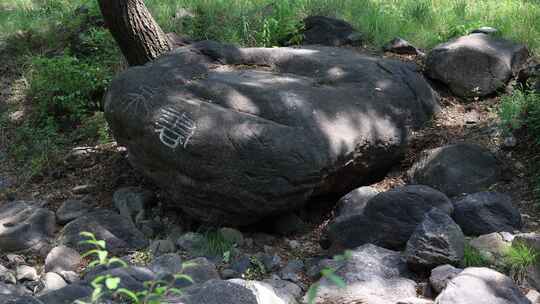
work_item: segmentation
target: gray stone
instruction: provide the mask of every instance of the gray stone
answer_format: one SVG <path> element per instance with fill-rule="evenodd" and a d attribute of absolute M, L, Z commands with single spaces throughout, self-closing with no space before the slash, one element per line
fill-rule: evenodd
<path fill-rule="evenodd" d="M 71 284 L 79 282 L 80 280 L 79 274 L 74 271 L 61 271 L 57 273 L 68 283 Z"/>
<path fill-rule="evenodd" d="M 251 266 L 251 258 L 249 255 L 241 253 L 233 258 L 230 264 L 231 268 L 236 272 L 242 274 L 246 272 Z"/>
<path fill-rule="evenodd" d="M 540 234 L 533 232 L 529 232 L 531 233 L 524 233 L 516 234 L 512 242 L 514 244 L 524 244 L 530 248 L 532 248 L 540 252 Z"/>
<path fill-rule="evenodd" d="M 0 304 L 45 304 L 34 297 L 28 296 L 8 295 L 4 295 L 0 294 Z"/>
<path fill-rule="evenodd" d="M 4 228 L 0 232 L 0 252 L 6 253 L 20 251 L 28 251 L 39 254 L 44 254 L 44 250 L 48 247 L 54 235 L 55 225 L 55 217 L 53 212 L 45 208 L 41 208 L 39 203 L 35 202 L 14 201 L 5 203 L 0 206 L 0 226 Z"/>
<path fill-rule="evenodd" d="M 113 201 L 114 205 L 120 213 L 121 215 L 134 221 L 134 222 L 138 222 L 137 219 L 143 220 L 145 216 L 145 211 L 154 200 L 155 196 L 153 192 L 139 187 L 126 187 L 118 189 L 113 196 Z"/>
<path fill-rule="evenodd" d="M 368 201 L 379 193 L 375 188 L 371 187 L 360 187 L 350 192 L 339 200 L 336 207 L 336 216 L 345 216 L 357 214 L 361 214 L 366 206 Z"/>
<path fill-rule="evenodd" d="M 353 28 L 350 24 L 345 21 L 325 16 L 311 16 L 303 20 L 304 25 L 304 29 L 302 33 L 303 37 L 303 44 L 308 45 L 314 45 L 314 44 L 330 46 L 340 46 L 349 45 L 358 46 L 362 44 L 362 35 Z"/>
<path fill-rule="evenodd" d="M 9 295 L 22 296 L 26 295 L 30 293 L 26 288 L 21 285 L 7 284 L 0 282 L 0 295 Z"/>
<path fill-rule="evenodd" d="M 232 269 L 228 268 L 221 271 L 221 277 L 226 280 L 228 279 L 239 278 L 240 276 L 240 274 L 236 271 Z"/>
<path fill-rule="evenodd" d="M 395 304 L 431 304 L 435 303 L 431 300 L 429 299 L 418 298 L 414 297 L 413 298 L 409 298 L 397 301 L 397 303 Z"/>
<path fill-rule="evenodd" d="M 164 254 L 177 252 L 176 251 L 176 245 L 171 240 L 165 239 L 167 240 L 156 240 L 151 243 L 149 247 L 149 252 L 154 256 L 160 256 Z"/>
<path fill-rule="evenodd" d="M 507 195 L 495 192 L 481 192 L 469 195 L 454 203 L 455 209 L 453 217 L 460 226 L 466 235 L 482 235 L 494 232 L 503 232 L 501 231 L 511 232 L 518 230 L 522 227 L 521 215 L 518 209 L 512 205 L 511 197 Z"/>
<path fill-rule="evenodd" d="M 73 194 L 77 194 L 81 195 L 84 194 L 88 194 L 96 190 L 96 186 L 92 184 L 86 184 L 82 185 L 78 185 L 73 188 L 71 190 Z"/>
<path fill-rule="evenodd" d="M 241 226 L 256 222 L 267 216 L 300 210 L 314 197 L 327 194 L 342 195 L 385 174 L 400 161 L 406 146 L 409 129 L 419 128 L 440 109 L 436 95 L 414 65 L 365 55 L 350 49 L 311 46 L 305 49 L 287 48 L 239 48 L 210 41 L 203 41 L 178 49 L 146 65 L 128 69 L 113 80 L 105 99 L 105 115 L 118 142 L 128 149 L 130 162 L 167 192 L 171 202 L 178 202 L 177 206 L 190 215 L 204 222 Z M 171 133 L 165 128 L 178 128 L 178 132 Z M 183 119 L 173 126 L 176 116 Z M 180 83 L 179 79 L 191 79 Z"/>
<path fill-rule="evenodd" d="M 239 246 L 242 246 L 244 242 L 244 238 L 242 232 L 236 229 L 232 228 L 224 227 L 219 230 L 219 232 L 224 239 L 225 240 L 230 243 L 235 244 Z"/>
<path fill-rule="evenodd" d="M 204 283 L 205 282 L 216 279 L 220 279 L 219 274 L 215 265 L 206 258 L 202 257 L 187 261 L 183 268 L 182 273 L 190 277 L 195 285 Z M 181 288 L 193 284 L 184 280 L 178 280 L 174 286 Z"/>
<path fill-rule="evenodd" d="M 39 276 L 37 271 L 36 268 L 26 265 L 21 265 L 17 267 L 16 271 L 16 275 L 17 281 L 29 280 L 30 281 L 35 281 L 39 279 Z"/>
<path fill-rule="evenodd" d="M 301 281 L 301 277 L 300 273 L 304 270 L 304 263 L 300 260 L 296 259 L 294 260 L 290 260 L 284 268 L 280 271 L 279 275 L 281 279 L 286 280 L 297 283 Z"/>
<path fill-rule="evenodd" d="M 461 195 L 465 193 L 473 193 L 485 190 L 499 180 L 500 174 L 500 170 L 496 159 L 493 154 L 481 147 L 473 144 L 462 143 L 458 144 L 450 145 L 424 151 L 408 172 L 412 182 L 417 184 L 428 185 L 446 194 L 451 197 Z"/>
<path fill-rule="evenodd" d="M 429 53 L 426 61 L 427 73 L 429 77 L 440 81 L 447 85 L 454 94 L 461 97 L 472 97 L 489 95 L 504 87 L 514 72 L 517 72 L 530 56 L 526 46 L 521 45 L 485 34 L 471 34 L 437 46 Z"/>
<path fill-rule="evenodd" d="M 264 266 L 267 271 L 271 271 L 275 270 L 280 266 L 282 259 L 276 254 L 271 254 L 259 253 L 254 256 L 264 265 Z"/>
<path fill-rule="evenodd" d="M 58 274 L 53 272 L 48 272 L 42 277 L 41 282 L 43 284 L 43 288 L 40 292 L 40 295 L 44 295 L 50 292 L 61 289 L 67 286 L 68 285 L 66 281 Z"/>
<path fill-rule="evenodd" d="M 384 52 L 389 52 L 404 55 L 417 55 L 422 53 L 415 47 L 407 41 L 401 38 L 397 37 L 396 37 L 383 47 Z"/>
<path fill-rule="evenodd" d="M 526 296 L 529 301 L 534 304 L 540 303 L 540 292 L 532 289 L 527 292 Z"/>
<path fill-rule="evenodd" d="M 266 279 L 262 281 L 272 286 L 276 292 L 278 296 L 286 301 L 293 303 L 295 303 L 291 301 L 301 298 L 303 292 L 301 287 L 289 281 L 282 280 L 277 278 L 270 279 Z"/>
<path fill-rule="evenodd" d="M 150 263 L 149 267 L 153 272 L 157 274 L 166 273 L 177 274 L 182 271 L 182 261 L 181 257 L 177 254 L 170 253 L 166 254 L 160 256 L 156 258 Z"/>
<path fill-rule="evenodd" d="M 485 34 L 487 35 L 496 34 L 499 32 L 498 29 L 491 27 L 484 26 L 477 29 L 472 30 L 470 33 L 471 34 Z"/>
<path fill-rule="evenodd" d="M 435 304 L 468 304 L 472 301 L 476 304 L 531 304 L 529 300 L 523 295 L 519 289 L 510 278 L 494 270 L 486 268 L 467 268 L 451 280 L 443 291 L 435 300 Z"/>
<path fill-rule="evenodd" d="M 72 284 L 56 290 L 53 290 L 39 297 L 39 300 L 45 304 L 72 304 L 76 300 L 81 300 L 91 295 L 93 290 L 90 286 L 78 284 Z"/>
<path fill-rule="evenodd" d="M 73 249 L 65 246 L 59 246 L 52 249 L 47 256 L 45 260 L 45 272 L 54 272 L 59 273 L 63 271 L 76 271 L 80 264 L 82 259 L 79 253 Z"/>
<path fill-rule="evenodd" d="M 464 255 L 465 241 L 465 237 L 461 229 L 452 219 L 448 214 L 434 207 L 425 217 L 424 220 L 416 229 L 407 243 L 405 254 L 409 268 L 416 271 L 423 272 L 431 271 L 435 267 L 446 264 L 458 265 L 462 260 Z"/>
<path fill-rule="evenodd" d="M 105 276 L 109 275 L 111 276 L 120 278 L 120 283 L 119 288 L 125 288 L 131 291 L 136 292 L 140 291 L 145 290 L 144 282 L 157 280 L 157 276 L 148 268 L 142 267 L 128 266 L 130 267 L 120 267 L 112 269 L 108 269 L 104 271 L 96 271 L 85 275 L 82 282 L 85 284 L 89 284 L 98 276 Z"/>
<path fill-rule="evenodd" d="M 416 228 L 424 219 L 424 215 L 433 208 L 438 208 L 451 215 L 453 207 L 451 201 L 441 192 L 426 186 L 404 186 L 379 194 L 368 201 L 363 213 L 338 217 L 329 225 L 328 236 L 333 248 L 337 250 L 344 248 L 354 248 L 359 245 L 370 243 L 390 249 L 403 249 Z"/>
<path fill-rule="evenodd" d="M 233 279 L 228 281 L 239 285 L 250 290 L 254 294 L 258 304 L 297 304 L 295 298 L 290 295 L 281 293 L 281 294 L 276 291 L 273 286 L 269 284 L 264 282 L 254 281 L 248 281 L 240 279 Z"/>
<path fill-rule="evenodd" d="M 469 242 L 470 246 L 474 248 L 491 263 L 495 263 L 499 260 L 504 257 L 509 248 L 511 247 L 512 243 L 504 240 L 501 234 L 496 232 L 485 235 L 482 235 L 478 237 L 473 239 Z"/>
<path fill-rule="evenodd" d="M 364 303 L 385 304 L 394 303 L 402 299 L 416 297 L 416 283 L 406 277 L 410 275 L 407 269 L 406 263 L 400 253 L 382 248 L 371 244 L 366 244 L 351 251 L 351 256 L 344 261 L 340 261 L 330 260 L 321 262 L 321 266 L 335 269 L 335 274 L 342 278 L 346 284 L 345 288 L 340 288 L 324 277 L 319 282 L 320 286 L 315 301 L 316 304 L 329 303 Z"/>
<path fill-rule="evenodd" d="M 186 290 L 184 296 L 169 296 L 164 302 L 168 304 L 259 304 L 254 294 L 251 290 L 240 285 L 231 282 L 218 280 L 212 280 L 205 283 Z"/>
<path fill-rule="evenodd" d="M 191 252 L 197 249 L 197 246 L 199 246 L 204 237 L 202 234 L 193 232 L 189 232 L 184 234 L 176 241 L 176 243 L 177 247 L 184 250 L 188 252 Z"/>
<path fill-rule="evenodd" d="M 59 224 L 64 225 L 75 219 L 84 215 L 91 211 L 89 204 L 90 198 L 86 198 L 81 200 L 68 200 L 63 203 L 56 212 L 56 218 Z"/>
<path fill-rule="evenodd" d="M 429 282 L 434 292 L 438 294 L 446 288 L 448 282 L 456 276 L 463 271 L 463 269 L 457 268 L 451 265 L 442 265 L 433 269 L 429 278 Z"/>
<path fill-rule="evenodd" d="M 118 254 L 124 251 L 141 249 L 147 247 L 147 241 L 141 232 L 134 227 L 130 220 L 113 212 L 106 210 L 99 210 L 84 215 L 69 223 L 63 228 L 58 237 L 58 243 L 64 245 L 75 248 L 80 252 L 85 252 L 92 247 L 88 245 L 79 243 L 83 238 L 78 234 L 84 230 L 93 233 L 98 240 L 105 240 L 107 246 L 107 250 L 113 254 Z"/>
<path fill-rule="evenodd" d="M 16 284 L 17 281 L 16 277 L 16 273 L 14 271 L 10 270 L 2 265 L 0 265 L 0 282 L 12 284 Z"/>

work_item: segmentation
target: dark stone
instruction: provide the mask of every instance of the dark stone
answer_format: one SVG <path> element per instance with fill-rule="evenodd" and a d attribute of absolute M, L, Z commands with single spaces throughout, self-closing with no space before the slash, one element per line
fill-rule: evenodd
<path fill-rule="evenodd" d="M 481 34 L 471 34 L 437 46 L 430 52 L 426 60 L 427 75 L 446 84 L 455 95 L 466 98 L 489 95 L 504 87 L 514 72 L 518 71 L 528 58 L 529 54 L 527 47 L 489 35 Z"/>
<path fill-rule="evenodd" d="M 113 196 L 113 201 L 114 205 L 117 209 L 121 215 L 131 220 L 135 223 L 137 219 L 143 219 L 145 216 L 145 210 L 148 209 L 155 199 L 155 196 L 153 192 L 139 187 L 126 187 L 118 189 Z"/>
<path fill-rule="evenodd" d="M 371 187 L 360 187 L 350 192 L 339 200 L 337 204 L 336 211 L 336 216 L 346 216 L 356 214 L 361 214 L 370 199 L 376 196 L 379 192 L 375 189 Z"/>
<path fill-rule="evenodd" d="M 179 288 L 183 288 L 190 285 L 195 284 L 201 284 L 208 281 L 216 279 L 220 279 L 220 277 L 215 264 L 214 264 L 205 258 L 198 258 L 188 261 L 187 261 L 183 268 L 182 273 L 188 276 L 192 279 L 193 283 L 187 281 L 183 279 L 180 279 L 175 282 L 175 287 Z"/>
<path fill-rule="evenodd" d="M 452 279 L 435 301 L 438 304 L 465 304 L 469 303 L 482 304 L 532 304 L 523 294 L 510 278 L 494 270 L 486 268 L 467 268 Z"/>
<path fill-rule="evenodd" d="M 460 226 L 466 235 L 482 235 L 494 232 L 503 232 L 501 231 L 511 232 L 518 230 L 522 227 L 521 215 L 518 209 L 513 207 L 511 197 L 507 195 L 495 192 L 481 192 L 469 195 L 459 201 L 455 202 L 454 219 Z"/>
<path fill-rule="evenodd" d="M 287 213 L 272 219 L 270 222 L 272 232 L 285 236 L 290 235 L 304 231 L 308 227 L 299 216 L 294 213 Z"/>
<path fill-rule="evenodd" d="M 328 260 L 321 262 L 321 268 L 331 268 L 335 269 L 335 274 L 343 279 L 346 284 L 346 288 L 340 288 L 325 277 L 318 281 L 320 285 L 316 296 L 315 303 L 319 304 L 326 303 L 394 303 L 399 300 L 416 296 L 416 283 L 406 277 L 410 276 L 405 261 L 399 252 L 389 250 L 369 244 L 367 244 L 351 251 L 351 256 L 345 260 Z"/>
<path fill-rule="evenodd" d="M 145 290 L 144 282 L 157 280 L 157 276 L 153 272 L 147 268 L 141 267 L 129 266 L 131 267 L 120 267 L 99 272 L 97 271 L 87 275 L 83 278 L 83 284 L 89 284 L 98 276 L 104 276 L 111 275 L 109 276 L 120 278 L 120 288 L 125 288 L 134 292 Z"/>
<path fill-rule="evenodd" d="M 57 246 L 50 251 L 45 260 L 45 264 L 44 268 L 45 272 L 55 272 L 60 274 L 63 271 L 76 271 L 81 263 L 82 259 L 79 253 L 73 249 L 65 246 Z"/>
<path fill-rule="evenodd" d="M 450 265 L 442 265 L 433 269 L 429 278 L 429 282 L 434 292 L 438 294 L 445 289 L 449 281 L 463 271 L 463 269 L 457 268 Z"/>
<path fill-rule="evenodd" d="M 392 40 L 386 45 L 383 48 L 384 51 L 403 55 L 417 55 L 421 53 L 418 49 L 402 38 L 397 37 Z"/>
<path fill-rule="evenodd" d="M 0 294 L 0 304 L 46 304 L 33 297 L 29 296 L 6 295 L 4 295 Z"/>
<path fill-rule="evenodd" d="M 60 289 L 52 291 L 44 295 L 39 297 L 38 299 L 45 304 L 72 304 L 76 300 L 81 300 L 91 295 L 93 290 L 90 286 L 78 284 L 72 284 Z"/>
<path fill-rule="evenodd" d="M 84 244 L 78 244 L 83 238 L 78 233 L 85 231 L 93 233 L 98 240 L 105 240 L 107 245 L 107 250 L 114 254 L 118 254 L 128 250 L 135 250 L 143 248 L 147 246 L 147 241 L 141 232 L 134 227 L 130 220 L 113 212 L 106 210 L 99 210 L 84 215 L 69 223 L 63 228 L 58 237 L 58 243 L 77 249 L 80 252 L 85 252 L 94 247 Z"/>
<path fill-rule="evenodd" d="M 482 34 L 491 35 L 496 34 L 499 32 L 496 28 L 490 27 L 480 27 L 480 28 L 472 30 L 470 33 L 471 34 Z"/>
<path fill-rule="evenodd" d="M 106 117 L 117 140 L 128 149 L 130 162 L 168 192 L 173 203 L 195 218 L 218 225 L 247 225 L 265 217 L 298 210 L 314 197 L 322 195 L 342 195 L 361 185 L 385 175 L 403 156 L 409 128 L 420 128 L 439 108 L 436 95 L 414 65 L 363 55 L 348 49 L 313 46 L 305 49 L 284 48 L 244 49 L 208 41 L 180 48 L 147 65 L 128 69 L 114 80 L 106 97 Z M 179 119 L 176 134 L 163 130 L 172 128 L 177 115 Z"/>
<path fill-rule="evenodd" d="M 424 151 L 418 160 L 413 165 L 409 171 L 409 175 L 413 183 L 427 185 L 440 191 L 451 197 L 457 196 L 466 193 L 473 193 L 485 190 L 498 181 L 500 177 L 500 170 L 496 159 L 493 154 L 481 147 L 473 144 L 461 143 L 460 144 L 450 145 Z"/>
<path fill-rule="evenodd" d="M 325 16 L 311 16 L 303 20 L 305 27 L 302 33 L 304 38 L 303 43 L 305 45 L 318 45 L 333 46 L 337 47 L 346 45 L 359 46 L 362 44 L 362 35 L 353 28 L 350 24 L 345 21 Z"/>
<path fill-rule="evenodd" d="M 172 304 L 260 304 L 255 295 L 252 291 L 240 285 L 231 282 L 218 280 L 211 280 L 201 285 L 190 288 L 185 291 L 185 295 L 181 296 L 174 296 L 168 297 L 165 301 L 165 303 Z"/>
<path fill-rule="evenodd" d="M 176 274 L 182 272 L 182 261 L 181 257 L 177 254 L 170 253 L 166 254 L 160 256 L 156 258 L 150 263 L 149 267 L 153 272 L 157 274 L 166 273 Z"/>
<path fill-rule="evenodd" d="M 446 264 L 459 265 L 463 259 L 465 243 L 465 237 L 461 229 L 452 219 L 448 214 L 434 207 L 430 212 L 426 214 L 424 220 L 416 229 L 407 243 L 405 254 L 406 259 L 410 269 L 416 271 L 425 273 L 430 271 L 435 267 Z"/>
<path fill-rule="evenodd" d="M 56 212 L 56 219 L 60 225 L 64 225 L 90 212 L 91 208 L 89 204 L 90 197 L 87 197 L 81 200 L 74 199 L 65 201 Z"/>
<path fill-rule="evenodd" d="M 441 192 L 426 186 L 404 186 L 381 193 L 368 201 L 363 213 L 349 216 L 342 216 L 337 218 L 329 225 L 328 236 L 332 246 L 336 249 L 351 248 L 368 243 L 391 249 L 403 249 L 416 228 L 424 219 L 424 215 L 433 208 L 438 208 L 447 214 L 451 214 L 453 209 L 451 201 Z"/>
<path fill-rule="evenodd" d="M 0 207 L 0 235 L 0 252 L 5 253 L 21 251 L 27 251 L 43 255 L 48 252 L 43 252 L 50 244 L 54 235 L 55 225 L 55 217 L 54 212 L 41 207 L 39 203 L 35 202 L 15 201 L 4 203 Z"/>

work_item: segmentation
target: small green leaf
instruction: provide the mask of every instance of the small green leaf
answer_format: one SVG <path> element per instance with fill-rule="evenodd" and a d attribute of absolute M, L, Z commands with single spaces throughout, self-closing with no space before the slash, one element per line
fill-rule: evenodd
<path fill-rule="evenodd" d="M 105 282 L 106 287 L 110 290 L 116 290 L 118 287 L 120 283 L 121 279 L 117 277 L 110 277 L 106 279 Z"/>
<path fill-rule="evenodd" d="M 189 276 L 184 274 L 177 274 L 175 276 L 174 274 L 174 278 L 177 280 L 182 279 L 189 281 L 188 282 L 194 283 L 193 279 Z"/>
<path fill-rule="evenodd" d="M 116 293 L 124 296 L 131 299 L 134 303 L 139 303 L 139 297 L 133 292 L 127 289 L 123 288 L 119 288 L 116 292 Z"/>
<path fill-rule="evenodd" d="M 121 265 L 121 267 L 128 267 L 128 264 L 124 261 L 119 258 L 115 257 L 111 258 L 110 257 L 108 264 L 110 266 L 116 263 Z"/>
<path fill-rule="evenodd" d="M 334 270 L 330 269 L 323 269 L 321 272 L 323 276 L 329 280 L 334 284 L 340 288 L 344 288 L 346 287 L 346 283 L 344 282 L 342 278 L 335 274 Z"/>
<path fill-rule="evenodd" d="M 308 304 L 314 304 L 315 300 L 319 287 L 319 283 L 313 283 L 308 290 L 307 295 Z"/>

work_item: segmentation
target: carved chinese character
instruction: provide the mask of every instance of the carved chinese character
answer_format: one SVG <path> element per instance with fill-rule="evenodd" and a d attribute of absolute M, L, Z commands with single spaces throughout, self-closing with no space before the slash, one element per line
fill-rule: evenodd
<path fill-rule="evenodd" d="M 185 148 L 196 130 L 195 122 L 191 119 L 187 113 L 181 113 L 171 108 L 166 108 L 161 110 L 161 115 L 156 123 L 156 127 L 155 131 L 159 134 L 160 141 L 165 145 L 173 149 L 177 148 L 179 145 Z"/>

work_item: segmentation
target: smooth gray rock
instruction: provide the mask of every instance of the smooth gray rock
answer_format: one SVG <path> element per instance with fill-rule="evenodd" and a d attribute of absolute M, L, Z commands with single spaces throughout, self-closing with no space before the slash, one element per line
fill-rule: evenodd
<path fill-rule="evenodd" d="M 255 296 L 258 304 L 297 304 L 296 300 L 290 295 L 284 294 L 280 294 L 275 290 L 273 286 L 269 284 L 264 282 L 254 281 L 248 281 L 240 279 L 233 279 L 228 281 L 239 285 L 250 290 Z"/>
<path fill-rule="evenodd" d="M 276 292 L 279 297 L 290 303 L 295 303 L 296 299 L 300 299 L 303 292 L 301 287 L 289 281 L 282 280 L 275 278 L 271 279 L 267 279 L 263 280 L 263 282 L 272 286 Z"/>
<path fill-rule="evenodd" d="M 448 282 L 456 276 L 463 271 L 463 269 L 457 268 L 451 265 L 442 265 L 433 269 L 429 278 L 429 282 L 434 292 L 438 294 L 446 288 Z"/>
<path fill-rule="evenodd" d="M 86 285 L 76 284 L 71 284 L 73 285 L 68 285 L 60 289 L 55 290 L 51 291 L 46 294 L 39 297 L 38 299 L 45 304 L 72 304 L 76 300 L 81 300 L 91 295 L 93 290 L 90 286 Z"/>
<path fill-rule="evenodd" d="M 65 246 L 57 246 L 50 251 L 45 260 L 45 272 L 54 272 L 59 273 L 63 271 L 76 271 L 80 264 L 82 259 L 79 253 L 73 249 Z"/>
<path fill-rule="evenodd" d="M 84 230 L 93 233 L 98 240 L 105 240 L 107 245 L 107 250 L 113 254 L 118 254 L 124 251 L 141 249 L 147 247 L 147 241 L 142 233 L 133 225 L 129 219 L 118 214 L 107 210 L 99 210 L 84 215 L 69 223 L 63 228 L 58 237 L 58 243 L 70 247 L 75 248 L 80 252 L 84 252 L 93 247 L 83 244 L 78 244 L 83 238 L 78 234 Z"/>
<path fill-rule="evenodd" d="M 494 270 L 486 268 L 467 268 L 451 280 L 443 291 L 435 300 L 435 304 L 468 304 L 472 303 L 479 304 L 532 304 L 523 294 L 510 278 Z"/>
<path fill-rule="evenodd" d="M 304 28 L 302 34 L 304 38 L 302 43 L 305 45 L 313 45 L 315 44 L 329 46 L 342 46 L 347 45 L 360 46 L 362 43 L 362 35 L 353 28 L 350 24 L 345 21 L 325 16 L 311 16 L 303 20 Z"/>
<path fill-rule="evenodd" d="M 455 201 L 454 219 L 460 226 L 466 235 L 482 235 L 494 232 L 511 232 L 518 230 L 523 226 L 520 211 L 512 205 L 511 197 L 505 194 L 494 192 L 481 192 L 479 193 L 471 194 L 456 202 Z"/>
<path fill-rule="evenodd" d="M 202 242 L 204 237 L 202 234 L 193 232 L 188 232 L 179 237 L 177 241 L 176 239 L 176 244 L 178 248 L 184 250 L 188 252 L 191 252 L 198 249 L 197 247 L 200 246 L 201 242 Z"/>
<path fill-rule="evenodd" d="M 410 43 L 402 38 L 397 37 L 393 39 L 383 47 L 384 52 L 389 52 L 397 54 L 406 55 L 413 55 L 424 54 L 420 51 Z"/>
<path fill-rule="evenodd" d="M 405 254 L 406 259 L 410 269 L 421 272 L 427 272 L 438 266 L 446 264 L 459 265 L 463 259 L 465 244 L 465 237 L 461 229 L 452 219 L 448 214 L 434 207 L 430 212 L 426 214 L 424 220 L 416 229 L 407 243 Z"/>
<path fill-rule="evenodd" d="M 48 272 L 41 278 L 41 282 L 43 286 L 43 287 L 39 294 L 44 295 L 56 290 L 62 289 L 68 285 L 66 281 L 58 274 L 53 272 Z"/>
<path fill-rule="evenodd" d="M 90 198 L 84 198 L 86 199 L 78 200 L 74 199 L 65 201 L 59 208 L 56 212 L 56 220 L 60 225 L 64 225 L 90 212 L 92 208 L 89 206 L 89 202 Z"/>
<path fill-rule="evenodd" d="M 530 232 L 528 233 L 520 233 L 515 235 L 512 244 L 523 244 L 540 252 L 540 233 Z"/>
<path fill-rule="evenodd" d="M 40 206 L 42 204 L 35 202 L 13 201 L 4 203 L 0 207 L 0 227 L 4 227 L 0 231 L 0 252 L 5 253 L 21 251 L 27 251 L 38 254 L 44 254 L 44 250 L 48 247 L 51 242 L 54 235 L 55 225 L 55 216 L 53 212 Z"/>
<path fill-rule="evenodd" d="M 357 214 L 361 214 L 366 206 L 368 201 L 379 193 L 375 188 L 364 186 L 356 189 L 350 192 L 339 200 L 336 207 L 336 216 L 347 216 Z"/>
<path fill-rule="evenodd" d="M 24 287 L 25 286 L 12 284 L 7 284 L 0 282 L 0 295 L 7 295 L 22 296 L 27 295 L 31 292 Z"/>
<path fill-rule="evenodd" d="M 357 302 L 364 303 L 385 304 L 394 303 L 401 299 L 416 297 L 416 283 L 406 277 L 410 275 L 407 269 L 406 263 L 400 253 L 382 248 L 371 244 L 367 244 L 352 250 L 350 258 L 345 261 L 339 261 L 329 260 L 321 262 L 323 267 L 329 267 L 336 269 L 335 274 L 341 277 L 347 285 L 344 289 L 339 288 L 331 282 L 324 278 L 319 281 L 320 285 L 315 302 L 316 304 L 331 303 L 353 303 Z"/>
<path fill-rule="evenodd" d="M 381 193 L 369 200 L 362 213 L 349 216 L 338 217 L 329 225 L 328 236 L 333 248 L 351 248 L 368 243 L 391 249 L 403 249 L 416 228 L 424 219 L 424 215 L 433 208 L 437 208 L 450 215 L 453 209 L 451 201 L 442 193 L 432 188 L 425 186 L 403 186 Z"/>
<path fill-rule="evenodd" d="M 280 271 L 279 275 L 281 279 L 290 281 L 298 283 L 301 282 L 301 277 L 300 272 L 302 272 L 304 268 L 304 264 L 301 260 L 295 259 L 294 260 L 290 260 L 284 268 Z"/>
<path fill-rule="evenodd" d="M 436 95 L 414 65 L 364 55 L 349 49 L 310 46 L 306 49 L 286 48 L 240 48 L 205 40 L 179 49 L 146 65 L 128 69 L 113 80 L 105 99 L 105 115 L 118 142 L 128 149 L 130 162 L 170 195 L 170 201 L 190 215 L 205 222 L 223 225 L 248 225 L 268 216 L 298 210 L 309 202 L 312 197 L 323 195 L 343 195 L 355 188 L 385 175 L 402 157 L 410 129 L 420 127 L 440 109 Z"/>
<path fill-rule="evenodd" d="M 462 97 L 472 97 L 489 95 L 504 87 L 514 72 L 517 72 L 530 56 L 526 46 L 518 44 L 489 35 L 481 34 L 471 34 L 437 46 L 431 50 L 426 60 L 427 75 L 446 84 L 455 95 Z"/>
<path fill-rule="evenodd" d="M 164 254 L 177 252 L 176 251 L 176 247 L 175 243 L 170 240 L 166 239 L 167 240 L 156 240 L 151 243 L 148 250 L 154 256 L 160 256 Z"/>
<path fill-rule="evenodd" d="M 17 281 L 21 281 L 26 280 L 31 281 L 35 281 L 39 279 L 39 276 L 36 268 L 26 265 L 21 265 L 17 267 L 16 271 L 16 275 Z"/>
<path fill-rule="evenodd" d="M 215 264 L 214 264 L 207 259 L 203 257 L 187 261 L 182 270 L 182 273 L 190 277 L 195 285 L 200 284 L 212 280 L 220 279 L 220 277 Z M 192 285 L 192 283 L 181 279 L 176 282 L 174 286 L 181 288 Z"/>
<path fill-rule="evenodd" d="M 487 259 L 490 263 L 495 264 L 502 262 L 508 250 L 511 246 L 513 242 L 505 241 L 503 237 L 500 233 L 495 232 L 486 235 L 482 235 L 478 237 L 473 239 L 469 242 L 470 246 L 478 251 L 483 257 Z"/>
<path fill-rule="evenodd" d="M 184 296 L 172 296 L 166 299 L 163 303 L 172 304 L 259 304 L 255 295 L 251 290 L 240 285 L 231 282 L 218 280 L 212 280 L 205 283 L 186 290 Z"/>
<path fill-rule="evenodd" d="M 128 267 L 120 267 L 103 271 L 98 271 L 85 275 L 82 282 L 84 284 L 89 284 L 98 276 L 105 276 L 109 275 L 120 278 L 120 288 L 125 288 L 135 292 L 145 290 L 144 282 L 151 281 L 155 281 L 157 277 L 150 269 L 143 267 L 130 266 Z"/>
<path fill-rule="evenodd" d="M 33 297 L 29 296 L 6 295 L 4 295 L 0 294 L 0 304 L 46 304 Z"/>
<path fill-rule="evenodd" d="M 0 282 L 11 284 L 16 284 L 17 280 L 16 276 L 16 272 L 13 271 L 9 269 L 2 265 L 0 265 Z"/>
<path fill-rule="evenodd" d="M 138 220 L 142 220 L 145 216 L 145 211 L 155 199 L 155 196 L 153 192 L 139 187 L 125 187 L 117 190 L 113 195 L 113 201 L 114 205 L 120 213 L 124 217 L 128 218 L 134 222 L 138 222 Z"/>
<path fill-rule="evenodd" d="M 499 32 L 496 28 L 484 26 L 485 27 L 482 27 L 475 29 L 470 32 L 470 34 L 479 34 L 477 33 L 489 35 L 496 34 Z"/>
<path fill-rule="evenodd" d="M 408 172 L 411 179 L 412 183 L 430 186 L 444 193 L 450 197 L 461 195 L 465 193 L 473 193 L 485 190 L 499 180 L 500 174 L 500 170 L 496 159 L 493 154 L 481 147 L 473 144 L 462 143 L 458 144 L 450 145 L 424 151 Z"/>
<path fill-rule="evenodd" d="M 167 253 L 153 259 L 154 260 L 150 263 L 149 267 L 153 272 L 157 274 L 166 273 L 177 274 L 181 272 L 183 267 L 182 266 L 182 261 L 181 257 L 177 254 L 171 253 Z"/>

